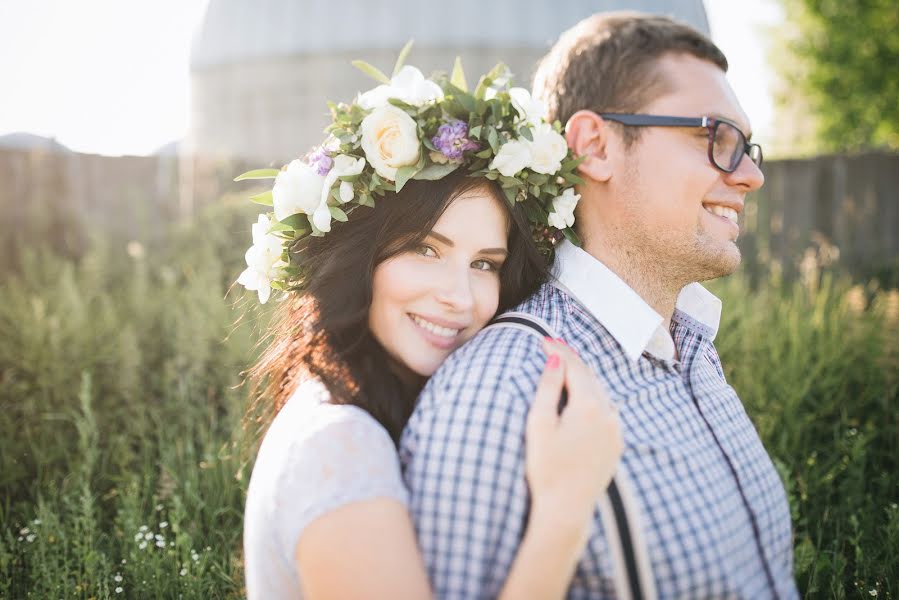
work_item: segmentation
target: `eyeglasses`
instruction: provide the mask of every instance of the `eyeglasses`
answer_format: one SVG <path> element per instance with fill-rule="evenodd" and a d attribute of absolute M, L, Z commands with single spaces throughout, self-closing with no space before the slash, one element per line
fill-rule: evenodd
<path fill-rule="evenodd" d="M 602 118 L 628 126 L 696 127 L 706 128 L 708 132 L 708 159 L 715 167 L 726 173 L 731 173 L 737 169 L 744 154 L 748 155 L 751 161 L 760 167 L 764 158 L 760 145 L 747 142 L 746 137 L 736 124 L 726 119 L 709 117 L 681 117 L 639 114 L 599 113 Z"/>

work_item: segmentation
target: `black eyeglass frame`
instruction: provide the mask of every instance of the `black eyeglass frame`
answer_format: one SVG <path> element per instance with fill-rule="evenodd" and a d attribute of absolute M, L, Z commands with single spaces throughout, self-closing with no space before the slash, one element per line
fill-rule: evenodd
<path fill-rule="evenodd" d="M 744 154 L 748 156 L 756 166 L 761 167 L 763 160 L 763 154 L 761 146 L 756 143 L 749 143 L 745 135 L 737 124 L 727 119 L 712 117 L 684 117 L 657 115 L 622 113 L 598 113 L 602 118 L 628 126 L 694 127 L 706 128 L 708 132 L 708 159 L 713 166 L 725 173 L 732 173 L 738 168 Z M 737 130 L 743 141 L 743 153 L 733 166 L 729 168 L 723 167 L 716 162 L 713 149 L 718 127 L 722 122 Z M 757 151 L 757 160 L 753 153 Z"/>

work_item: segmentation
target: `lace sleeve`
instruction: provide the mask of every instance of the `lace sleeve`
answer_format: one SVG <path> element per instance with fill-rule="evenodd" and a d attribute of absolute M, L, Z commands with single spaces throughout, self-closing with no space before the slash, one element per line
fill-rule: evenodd
<path fill-rule="evenodd" d="M 304 433 L 293 440 L 287 448 L 275 495 L 277 505 L 274 512 L 287 556 L 292 557 L 299 537 L 307 525 L 319 516 L 351 502 L 379 497 L 393 498 L 407 505 L 408 497 L 401 475 L 395 446 L 385 429 L 366 412 L 354 406 L 321 405 L 312 423 L 304 423 Z"/>

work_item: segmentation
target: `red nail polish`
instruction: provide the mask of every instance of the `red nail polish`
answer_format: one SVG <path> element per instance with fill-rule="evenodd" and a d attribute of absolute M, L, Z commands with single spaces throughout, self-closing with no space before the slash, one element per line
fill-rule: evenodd
<path fill-rule="evenodd" d="M 560 358 L 557 354 L 553 354 L 548 357 L 546 364 L 546 368 L 553 369 L 558 368 L 560 363 Z"/>

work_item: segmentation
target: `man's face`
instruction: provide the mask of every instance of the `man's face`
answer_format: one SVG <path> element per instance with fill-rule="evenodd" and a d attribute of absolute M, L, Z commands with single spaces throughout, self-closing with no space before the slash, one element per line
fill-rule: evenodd
<path fill-rule="evenodd" d="M 733 211 L 742 212 L 746 194 L 761 187 L 765 179 L 758 167 L 745 154 L 734 173 L 724 173 L 711 164 L 708 158 L 708 133 L 706 128 L 642 127 L 637 141 L 616 159 L 615 194 L 621 201 L 623 231 L 634 243 L 632 247 L 643 259 L 661 267 L 675 280 L 701 281 L 730 274 L 738 267 L 741 257 L 735 242 L 739 232 Z M 668 81 L 668 91 L 638 111 L 645 114 L 693 117 L 723 117 L 736 123 L 748 138 L 751 132 L 748 119 L 738 102 L 721 69 L 712 63 L 687 55 L 678 54 L 665 56 L 658 61 L 657 73 Z"/>

